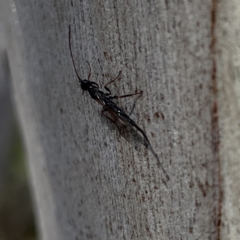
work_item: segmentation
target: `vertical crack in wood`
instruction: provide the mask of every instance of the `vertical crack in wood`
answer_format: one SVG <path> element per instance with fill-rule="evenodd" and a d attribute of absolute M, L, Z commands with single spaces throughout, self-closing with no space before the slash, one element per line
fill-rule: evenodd
<path fill-rule="evenodd" d="M 216 24 L 216 16 L 217 4 L 216 0 L 212 0 L 211 22 L 211 35 L 212 41 L 211 41 L 212 63 L 212 87 L 214 99 L 212 109 L 212 128 L 211 126 L 212 132 L 212 146 L 213 150 L 214 158 L 218 163 L 218 196 L 217 218 L 216 222 L 217 232 L 217 240 L 221 240 L 221 229 L 222 209 L 222 201 L 223 197 L 222 184 L 221 166 L 220 157 L 219 150 L 220 152 L 220 144 L 219 123 L 218 114 L 217 93 L 218 95 L 217 87 L 217 83 L 216 74 L 217 70 L 216 61 L 216 38 L 215 34 Z"/>

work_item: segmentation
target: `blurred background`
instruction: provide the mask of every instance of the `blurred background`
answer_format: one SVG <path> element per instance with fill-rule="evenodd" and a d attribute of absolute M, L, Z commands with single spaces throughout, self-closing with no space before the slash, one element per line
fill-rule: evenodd
<path fill-rule="evenodd" d="M 4 49 L 4 41 L 2 28 L 4 27 L 0 21 L 0 240 L 31 240 L 36 239 L 32 205 L 28 182 L 26 162 L 23 145 L 14 107 L 11 91 L 11 75 L 6 51 Z"/>

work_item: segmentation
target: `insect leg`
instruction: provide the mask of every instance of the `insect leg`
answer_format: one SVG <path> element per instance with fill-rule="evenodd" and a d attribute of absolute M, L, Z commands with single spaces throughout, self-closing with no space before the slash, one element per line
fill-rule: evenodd
<path fill-rule="evenodd" d="M 111 99 L 122 98 L 134 96 L 136 95 L 140 95 L 138 96 L 141 97 L 143 92 L 142 90 L 139 92 L 137 92 L 133 94 L 130 94 L 118 96 L 112 96 L 108 98 Z"/>
<path fill-rule="evenodd" d="M 111 93 L 110 89 L 106 86 L 110 84 L 119 78 L 122 72 L 120 70 L 118 76 L 110 81 L 104 85 L 104 88 L 109 92 L 108 95 L 111 95 Z"/>
<path fill-rule="evenodd" d="M 135 100 L 132 108 L 129 114 L 129 117 L 131 115 L 135 107 L 136 103 L 137 100 L 142 96 L 143 92 L 142 90 L 133 94 L 129 94 L 120 96 L 113 96 L 108 98 L 112 99 L 121 98 L 129 97 L 137 95 L 139 95 Z"/>
<path fill-rule="evenodd" d="M 138 99 L 142 96 L 143 91 L 141 90 L 138 97 L 136 98 L 134 102 L 131 110 L 129 114 L 129 116 L 132 114 L 135 108 L 136 103 Z"/>

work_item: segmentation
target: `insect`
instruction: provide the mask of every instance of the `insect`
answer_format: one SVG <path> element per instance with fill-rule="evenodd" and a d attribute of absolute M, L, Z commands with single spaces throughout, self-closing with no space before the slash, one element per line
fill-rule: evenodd
<path fill-rule="evenodd" d="M 73 58 L 72 50 L 71 45 L 71 27 L 69 24 L 69 48 L 74 69 L 80 84 L 83 91 L 87 91 L 90 94 L 91 98 L 98 102 L 102 107 L 101 113 L 117 126 L 115 122 L 120 122 L 124 125 L 130 124 L 132 126 L 136 129 L 141 133 L 143 137 L 145 142 L 157 160 L 158 165 L 163 171 L 169 181 L 170 178 L 167 173 L 163 167 L 157 154 L 153 149 L 151 144 L 147 136 L 143 130 L 132 120 L 126 112 L 115 103 L 111 100 L 121 98 L 130 97 L 136 95 L 142 96 L 142 91 L 136 92 L 133 94 L 129 94 L 120 96 L 112 95 L 111 91 L 107 86 L 112 83 L 120 77 L 121 71 L 119 73 L 117 77 L 109 82 L 104 86 L 106 92 L 99 90 L 99 86 L 96 82 L 90 81 L 91 73 L 91 68 L 89 62 L 87 61 L 90 71 L 89 69 L 88 79 L 81 79 L 77 71 Z M 131 111 L 132 113 L 135 103 Z M 107 112 L 110 116 L 105 113 Z"/>

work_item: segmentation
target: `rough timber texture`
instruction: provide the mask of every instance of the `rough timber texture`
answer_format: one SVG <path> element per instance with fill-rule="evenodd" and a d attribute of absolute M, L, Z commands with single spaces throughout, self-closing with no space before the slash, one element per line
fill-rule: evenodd
<path fill-rule="evenodd" d="M 22 0 L 15 3 L 10 0 L 13 17 L 13 28 L 9 35 L 13 40 L 8 43 L 9 54 L 13 75 L 16 100 L 25 138 L 29 159 L 29 166 L 36 203 L 39 229 L 42 240 L 78 239 L 117 240 L 128 239 L 153 240 L 164 239 L 220 239 L 223 198 L 223 188 L 219 149 L 219 109 L 217 88 L 218 70 L 225 63 L 224 56 L 216 62 L 216 43 L 217 33 L 216 1 L 209 1 L 144 1 L 135 0 L 127 1 L 104 1 L 100 0 L 82 1 Z M 156 160 L 141 144 L 129 138 L 128 134 L 120 134 L 116 127 L 100 115 L 100 108 L 86 93 L 82 96 L 70 59 L 68 47 L 68 24 L 72 24 L 72 44 L 78 71 L 83 78 L 88 74 L 86 60 L 90 62 L 92 69 L 92 80 L 101 84 L 116 76 L 119 70 L 123 72 L 121 80 L 116 83 L 117 87 L 111 86 L 118 93 L 134 92 L 136 88 L 144 90 L 144 96 L 138 101 L 133 117 L 146 131 L 163 164 L 172 179 L 165 186 L 162 171 L 156 165 Z M 232 205 L 226 207 L 236 206 L 237 200 L 229 197 Z M 229 213 L 224 216 L 226 220 L 235 220 Z M 122 99 L 121 104 L 125 106 L 126 101 Z"/>
<path fill-rule="evenodd" d="M 234 0 L 228 1 L 220 0 L 217 6 L 216 37 L 217 41 L 216 45 L 217 73 L 219 96 L 218 100 L 219 104 L 220 131 L 221 139 L 220 156 L 222 167 L 223 194 L 221 236 L 225 240 L 240 239 L 240 173 L 240 147 L 240 92 L 240 37 L 239 33 L 240 15 L 240 8 L 239 1 Z"/>

